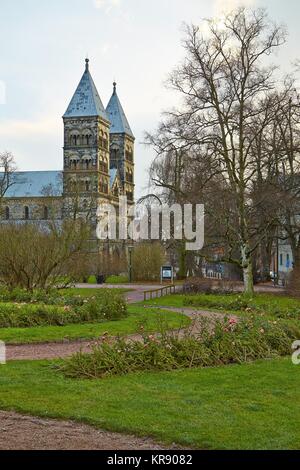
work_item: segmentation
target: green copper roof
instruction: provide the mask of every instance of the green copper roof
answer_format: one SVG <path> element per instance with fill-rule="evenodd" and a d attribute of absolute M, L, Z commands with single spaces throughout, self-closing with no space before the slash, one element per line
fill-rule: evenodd
<path fill-rule="evenodd" d="M 82 117 L 99 116 L 104 119 L 108 121 L 109 120 L 104 107 L 89 70 L 89 61 L 90 60 L 86 59 L 86 68 L 84 73 L 73 97 L 63 118 Z"/>
<path fill-rule="evenodd" d="M 120 134 L 125 133 L 130 136 L 134 138 L 134 136 L 127 119 L 124 111 L 121 104 L 116 91 L 116 83 L 114 83 L 114 89 L 113 94 L 110 100 L 106 109 L 107 114 L 111 124 L 110 134 Z"/>

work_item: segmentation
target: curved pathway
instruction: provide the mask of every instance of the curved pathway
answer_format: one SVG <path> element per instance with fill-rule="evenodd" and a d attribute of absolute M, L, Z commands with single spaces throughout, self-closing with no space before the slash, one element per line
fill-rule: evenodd
<path fill-rule="evenodd" d="M 8 361 L 15 360 L 44 360 L 57 359 L 69 357 L 78 352 L 91 352 L 92 348 L 106 339 L 106 337 L 102 337 L 97 340 L 81 341 L 80 340 L 72 341 L 45 343 L 13 345 L 7 345 L 6 351 L 7 359 Z M 213 325 L 215 321 L 223 319 L 227 314 L 220 313 L 203 310 L 198 310 L 187 308 L 159 307 L 160 306 L 150 307 L 149 308 L 157 309 L 161 308 L 165 310 L 182 313 L 191 318 L 192 322 L 191 327 L 187 329 L 194 335 L 200 334 L 201 325 L 198 319 L 207 318 L 211 323 Z M 142 336 L 138 334 L 132 334 L 125 337 L 127 341 L 142 341 Z M 109 340 L 114 341 L 115 337 L 110 337 Z M 233 315 L 229 316 L 239 319 Z M 185 330 L 182 330 L 183 335 Z"/>

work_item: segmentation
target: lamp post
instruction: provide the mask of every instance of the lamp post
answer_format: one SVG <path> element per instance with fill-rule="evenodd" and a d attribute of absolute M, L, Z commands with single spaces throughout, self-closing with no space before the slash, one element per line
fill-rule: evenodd
<path fill-rule="evenodd" d="M 132 253 L 134 248 L 131 244 L 128 248 L 129 256 L 129 282 L 132 283 Z"/>

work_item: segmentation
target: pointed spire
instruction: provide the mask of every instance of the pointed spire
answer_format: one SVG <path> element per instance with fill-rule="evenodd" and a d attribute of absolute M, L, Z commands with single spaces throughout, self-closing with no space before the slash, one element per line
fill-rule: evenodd
<path fill-rule="evenodd" d="M 113 93 L 111 98 L 107 106 L 106 111 L 107 114 L 111 123 L 111 127 L 110 134 L 126 134 L 133 138 L 134 136 L 129 124 L 126 116 L 119 99 L 117 93 L 116 89 L 117 85 L 116 81 L 114 81 L 113 86 Z"/>
<path fill-rule="evenodd" d="M 110 120 L 107 115 L 98 92 L 95 85 L 89 70 L 89 60 L 87 57 L 85 60 L 85 70 L 80 82 L 75 92 L 66 112 L 63 117 L 86 117 L 99 116 L 108 121 Z"/>

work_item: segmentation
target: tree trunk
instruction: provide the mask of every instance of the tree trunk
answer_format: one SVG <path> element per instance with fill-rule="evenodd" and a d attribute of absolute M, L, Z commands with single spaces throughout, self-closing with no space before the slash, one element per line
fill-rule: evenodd
<path fill-rule="evenodd" d="M 271 254 L 272 246 L 272 242 L 267 242 L 262 240 L 257 250 L 256 255 L 256 262 L 254 263 L 255 269 L 258 274 L 258 276 L 255 275 L 256 280 L 259 281 L 266 282 L 270 281 Z"/>
<path fill-rule="evenodd" d="M 300 248 L 297 242 L 296 241 L 293 243 L 291 243 L 292 252 L 293 256 L 293 267 L 295 268 L 300 266 Z"/>
<path fill-rule="evenodd" d="M 249 253 L 248 246 L 243 244 L 242 249 L 242 263 L 243 271 L 244 289 L 244 293 L 246 294 L 253 295 L 254 293 L 253 271 L 253 267 L 251 254 Z"/>
<path fill-rule="evenodd" d="M 243 271 L 244 287 L 244 293 L 247 294 L 252 295 L 254 294 L 254 290 L 253 275 L 252 262 L 249 263 L 247 267 L 243 267 Z"/>
<path fill-rule="evenodd" d="M 178 251 L 179 259 L 179 265 L 178 278 L 181 279 L 186 279 L 187 275 L 187 268 L 186 259 L 187 253 L 185 249 L 185 241 L 181 243 L 180 242 Z"/>

